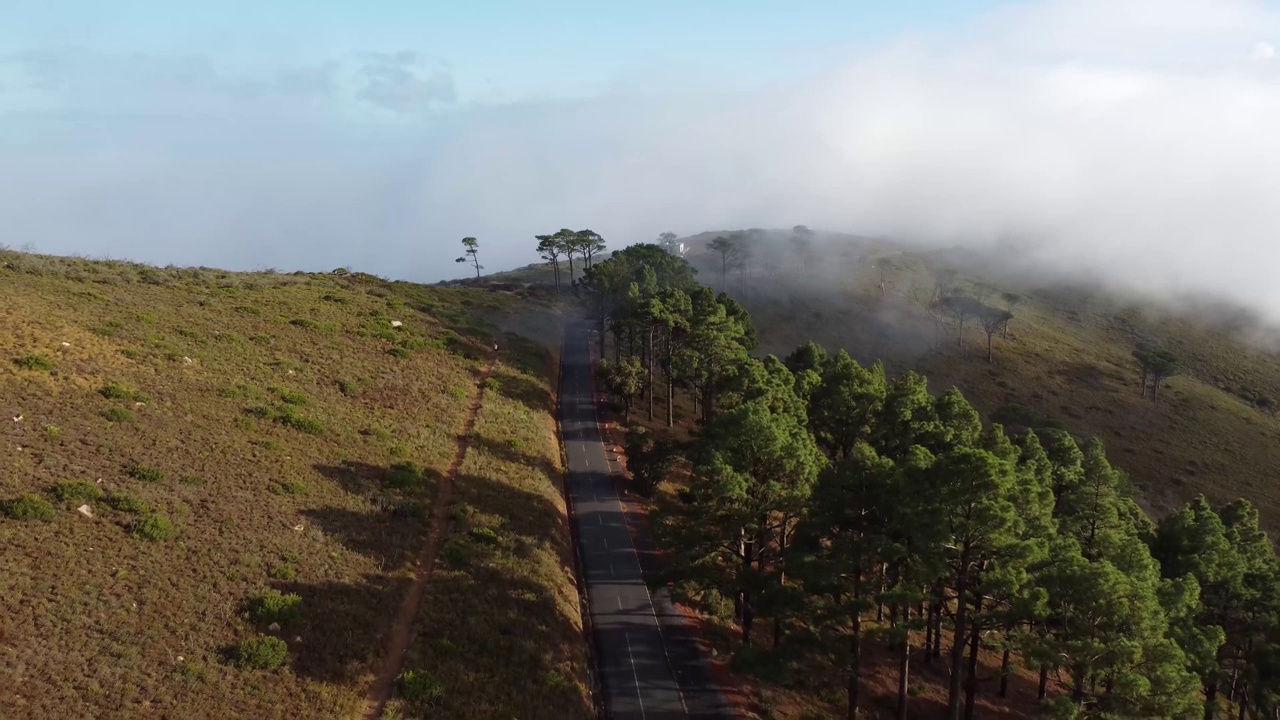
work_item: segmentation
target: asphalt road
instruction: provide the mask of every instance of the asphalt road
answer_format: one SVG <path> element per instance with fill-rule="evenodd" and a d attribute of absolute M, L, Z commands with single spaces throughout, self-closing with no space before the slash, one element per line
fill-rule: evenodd
<path fill-rule="evenodd" d="M 620 501 L 614 480 L 621 469 L 602 441 L 592 396 L 590 338 L 587 324 L 568 325 L 562 359 L 561 427 L 569 471 L 568 487 L 574 509 L 574 518 L 597 651 L 597 660 L 607 716 L 616 720 L 684 718 L 712 719 L 733 717 L 711 678 L 710 669 L 692 635 L 662 591 L 651 593 L 643 580 L 644 570 L 655 560 L 647 540 L 637 549 L 626 523 L 626 509 Z"/>

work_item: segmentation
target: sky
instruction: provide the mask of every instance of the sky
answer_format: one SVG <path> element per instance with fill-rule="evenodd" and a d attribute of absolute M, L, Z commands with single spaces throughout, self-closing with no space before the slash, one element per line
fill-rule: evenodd
<path fill-rule="evenodd" d="M 534 262 L 534 234 L 590 226 L 616 247 L 674 232 L 803 224 L 832 231 L 892 235 L 927 243 L 985 246 L 1002 241 L 1045 266 L 1116 282 L 1151 294 L 1215 291 L 1280 319 L 1280 287 L 1270 280 L 1280 257 L 1280 64 L 1280 6 L 1255 0 L 1072 0 L 884 2 L 654 1 L 627 5 L 578 2 L 218 2 L 8 0 L 0 30 L 0 243 L 55 253 L 244 269 L 328 270 L 341 265 L 394 278 L 433 281 L 467 274 L 454 260 L 463 236 L 477 236 L 487 270 Z"/>

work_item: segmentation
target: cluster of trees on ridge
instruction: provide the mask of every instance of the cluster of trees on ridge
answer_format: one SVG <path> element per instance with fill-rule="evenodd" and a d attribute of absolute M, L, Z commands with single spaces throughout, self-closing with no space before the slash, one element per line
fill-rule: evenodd
<path fill-rule="evenodd" d="M 1011 436 L 998 424 L 984 428 L 977 412 L 955 388 L 935 397 L 917 373 L 890 379 L 880 365 L 864 368 L 842 351 L 834 356 L 809 343 L 783 359 L 753 357 L 755 334 L 746 311 L 730 297 L 698 285 L 688 265 L 655 245 L 636 245 L 586 269 L 580 287 L 599 328 L 602 357 L 606 331 L 613 337 L 613 358 L 600 363 L 601 380 L 629 414 L 638 397 L 654 418 L 655 371 L 667 382 L 667 425 L 672 425 L 676 389 L 692 398 L 701 424 L 685 447 L 651 433 L 631 432 L 628 465 L 641 488 L 652 488 L 687 457 L 691 474 L 679 508 L 659 525 L 662 544 L 672 551 L 669 580 L 707 607 L 723 606 L 740 628 L 744 654 L 755 652 L 752 638 L 760 617 L 769 619 L 774 647 L 801 643 L 846 668 L 849 718 L 859 711 L 864 638 L 883 636 L 897 658 L 898 718 L 909 717 L 911 659 L 947 667 L 949 718 L 974 717 L 979 650 L 1002 651 L 1001 695 L 1014 662 L 1039 674 L 1040 710 L 1057 718 L 1215 718 L 1225 705 L 1239 717 L 1280 717 L 1280 564 L 1251 504 L 1242 499 L 1215 509 L 1201 497 L 1155 524 L 1140 510 L 1124 473 L 1110 465 L 1100 442 L 1049 428 Z"/>

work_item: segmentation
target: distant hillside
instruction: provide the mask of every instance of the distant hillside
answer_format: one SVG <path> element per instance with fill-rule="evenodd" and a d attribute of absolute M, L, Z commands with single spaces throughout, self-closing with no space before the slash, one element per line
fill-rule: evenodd
<path fill-rule="evenodd" d="M 587 717 L 586 659 L 559 485 L 560 456 L 552 416 L 558 310 L 535 293 L 393 283 L 365 275 L 241 273 L 66 259 L 0 251 L 0 544 L 6 549 L 0 560 L 0 683 L 4 717 L 351 717 L 358 711 L 388 647 L 388 635 L 428 533 L 449 528 L 405 669 L 415 671 L 387 716 L 419 714 L 429 705 L 474 717 L 505 718 L 528 704 L 559 708 L 565 717 Z M 437 490 L 461 448 L 462 458 L 449 507 L 434 507 Z M 465 445 L 459 436 L 473 406 L 479 408 Z M 491 377 L 481 382 L 496 341 L 501 349 Z"/>
<path fill-rule="evenodd" d="M 742 301 L 756 322 L 762 351 L 782 355 L 809 340 L 844 349 L 864 364 L 882 360 L 893 374 L 912 369 L 927 375 L 935 392 L 956 385 L 987 419 L 1015 426 L 1053 424 L 1102 439 L 1118 465 L 1129 473 L 1151 511 L 1162 514 L 1202 492 L 1216 502 L 1243 496 L 1258 504 L 1266 527 L 1280 531 L 1280 491 L 1271 480 L 1280 459 L 1280 357 L 1242 338 L 1258 334 L 1257 322 L 1244 311 L 1204 301 L 1184 303 L 1181 313 L 1105 291 L 983 269 L 999 264 L 958 252 L 917 253 L 885 241 L 833 236 L 814 238 L 815 257 L 807 268 L 800 265 L 785 233 L 773 232 L 759 245 L 783 254 L 786 264 L 773 273 L 759 263 L 727 273 L 727 290 Z M 947 291 L 979 298 L 991 306 L 1005 308 L 1001 293 L 1019 294 L 1007 332 L 993 337 L 993 363 L 985 362 L 987 338 L 976 320 L 969 318 L 959 345 L 955 316 L 943 316 L 940 328 L 923 304 L 947 267 L 955 274 L 946 280 Z M 1167 381 L 1158 400 L 1140 397 L 1139 368 L 1131 353 L 1142 342 L 1165 346 L 1181 359 L 1182 371 Z M 693 249 L 686 255 L 705 283 L 720 287 L 720 258 L 695 242 L 723 233 L 705 233 L 692 237 Z M 884 291 L 881 295 L 881 262 L 884 257 Z"/>

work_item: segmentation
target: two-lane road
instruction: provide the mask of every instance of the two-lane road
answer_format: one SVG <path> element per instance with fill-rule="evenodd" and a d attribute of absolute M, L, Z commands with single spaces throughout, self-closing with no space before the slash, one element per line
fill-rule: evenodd
<path fill-rule="evenodd" d="M 602 442 L 592 393 L 590 337 L 586 324 L 575 323 L 567 326 L 562 362 L 561 428 L 569 472 L 568 489 L 571 497 L 590 614 L 598 652 L 597 662 L 607 716 L 616 720 L 684 718 L 731 718 L 721 695 L 711 679 L 709 668 L 692 636 L 661 591 L 651 594 L 643 579 L 642 559 L 627 528 L 625 509 L 616 491 L 615 476 L 621 470 Z"/>

